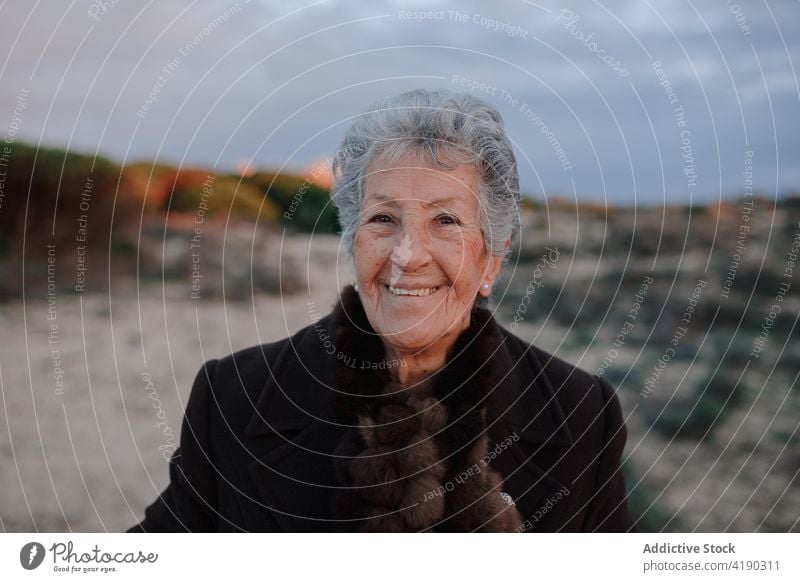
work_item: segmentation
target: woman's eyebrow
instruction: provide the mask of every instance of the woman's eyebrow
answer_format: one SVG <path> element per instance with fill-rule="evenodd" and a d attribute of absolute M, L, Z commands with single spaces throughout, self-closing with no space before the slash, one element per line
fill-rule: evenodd
<path fill-rule="evenodd" d="M 371 202 L 373 206 L 374 203 L 383 202 L 395 203 L 395 199 L 388 195 L 379 193 L 372 196 Z"/>
<path fill-rule="evenodd" d="M 454 202 L 458 203 L 462 203 L 462 200 L 460 196 L 445 196 L 431 200 L 420 200 L 421 205 L 427 208 L 437 206 L 442 206 L 446 204 Z M 398 200 L 395 198 L 385 194 L 376 194 L 372 196 L 370 207 L 381 202 L 385 202 L 391 205 L 397 205 Z"/>
<path fill-rule="evenodd" d="M 448 196 L 439 198 L 429 201 L 421 201 L 421 204 L 426 207 L 441 206 L 453 202 L 458 203 L 462 203 L 461 197 L 455 196 Z"/>

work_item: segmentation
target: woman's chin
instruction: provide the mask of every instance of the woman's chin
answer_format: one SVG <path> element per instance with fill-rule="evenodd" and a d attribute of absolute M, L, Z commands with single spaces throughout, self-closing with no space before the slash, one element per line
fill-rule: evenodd
<path fill-rule="evenodd" d="M 463 327 L 457 327 L 453 321 L 444 322 L 439 319 L 438 314 L 434 313 L 424 321 L 416 319 L 398 317 L 394 318 L 384 316 L 380 326 L 380 330 L 376 330 L 383 340 L 389 343 L 397 349 L 406 352 L 417 352 L 426 350 L 439 343 L 446 337 L 453 338 L 463 331 Z"/>
<path fill-rule="evenodd" d="M 396 295 L 381 284 L 377 303 L 367 302 L 367 312 L 371 306 L 373 310 L 369 318 L 377 332 L 387 341 L 400 349 L 411 351 L 425 349 L 441 339 L 442 335 L 448 333 L 454 322 L 448 320 L 450 303 L 447 299 L 450 285 L 442 286 L 426 296 Z"/>
<path fill-rule="evenodd" d="M 418 349 L 428 347 L 437 337 L 434 332 L 436 327 L 430 319 L 422 320 L 415 317 L 389 316 L 384 318 L 384 322 L 381 326 L 380 334 L 384 340 L 399 348 L 406 350 Z"/>

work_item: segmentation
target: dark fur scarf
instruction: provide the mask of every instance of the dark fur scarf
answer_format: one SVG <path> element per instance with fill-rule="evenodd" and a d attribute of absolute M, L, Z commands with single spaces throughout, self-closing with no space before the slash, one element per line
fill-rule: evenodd
<path fill-rule="evenodd" d="M 470 326 L 462 332 L 448 354 L 445 366 L 430 378 L 428 390 L 402 389 L 392 380 L 390 372 L 377 364 L 385 361 L 383 342 L 370 326 L 357 292 L 350 285 L 343 290 L 335 309 L 337 362 L 333 383 L 333 404 L 340 423 L 354 427 L 339 444 L 335 453 L 340 479 L 347 485 L 335 495 L 334 514 L 342 531 L 382 531 L 511 532 L 519 530 L 522 520 L 513 504 L 507 504 L 501 495 L 501 477 L 482 461 L 487 453 L 486 410 L 487 398 L 497 382 L 493 381 L 492 354 L 500 344 L 499 333 L 489 311 L 481 307 L 473 307 Z"/>

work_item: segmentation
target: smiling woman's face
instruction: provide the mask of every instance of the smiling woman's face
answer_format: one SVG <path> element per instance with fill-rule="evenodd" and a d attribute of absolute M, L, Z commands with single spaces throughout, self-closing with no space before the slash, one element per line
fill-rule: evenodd
<path fill-rule="evenodd" d="M 370 323 L 383 340 L 398 350 L 414 352 L 440 345 L 448 346 L 470 322 L 470 312 L 477 294 L 488 295 L 501 264 L 501 258 L 486 252 L 479 221 L 478 188 L 480 177 L 473 165 L 461 165 L 451 171 L 425 166 L 410 157 L 388 168 L 372 168 L 364 180 L 364 196 L 360 221 L 354 239 L 354 263 L 361 300 Z"/>

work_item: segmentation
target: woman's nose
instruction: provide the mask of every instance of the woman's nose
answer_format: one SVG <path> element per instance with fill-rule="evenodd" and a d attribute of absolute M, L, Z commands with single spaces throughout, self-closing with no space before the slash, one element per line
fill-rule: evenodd
<path fill-rule="evenodd" d="M 401 238 L 398 244 L 393 248 L 392 259 L 393 263 L 405 271 L 412 272 L 429 263 L 432 259 L 430 244 L 430 240 L 424 230 L 416 227 L 411 227 L 403 230 Z"/>

